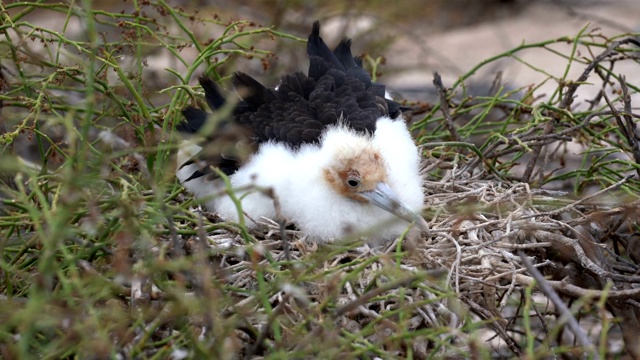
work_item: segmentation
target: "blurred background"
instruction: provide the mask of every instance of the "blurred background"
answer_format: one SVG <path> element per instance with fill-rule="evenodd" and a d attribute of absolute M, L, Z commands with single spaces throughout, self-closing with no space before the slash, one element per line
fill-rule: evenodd
<path fill-rule="evenodd" d="M 203 16 L 210 11 L 225 17 L 247 19 L 305 38 L 314 19 L 322 21 L 324 38 L 331 44 L 336 44 L 342 36 L 354 38 L 354 53 L 366 53 L 373 57 L 385 56 L 386 62 L 380 69 L 381 81 L 391 86 L 406 99 L 422 101 L 431 99 L 434 92 L 432 84 L 434 70 L 442 75 L 445 86 L 449 86 L 459 77 L 484 60 L 514 48 L 523 43 L 534 43 L 563 36 L 575 36 L 581 31 L 599 36 L 610 36 L 623 33 L 640 31 L 640 1 L 632 0 L 474 0 L 316 1 L 280 0 L 276 1 L 233 1 L 200 1 L 197 6 Z M 487 90 L 499 72 L 504 83 L 513 89 L 543 81 L 545 77 L 521 63 L 527 62 L 556 76 L 562 75 L 566 67 L 565 59 L 558 57 L 540 57 L 540 51 L 518 53 L 522 60 L 505 59 L 480 70 L 471 86 L 478 86 L 478 93 Z M 302 50 L 276 51 L 279 57 L 273 66 L 286 64 L 290 69 L 306 69 L 306 56 Z M 267 72 L 261 77 L 278 76 L 281 71 Z M 576 78 L 583 69 L 576 67 L 573 71 Z M 540 90 L 554 89 L 557 84 L 550 84 Z M 578 96 L 592 96 L 583 92 L 583 88 Z M 186 8 L 195 2 L 184 1 Z M 261 68 L 251 70 L 258 76 Z"/>
<path fill-rule="evenodd" d="M 229 0 L 195 1 L 176 0 L 168 3 L 187 13 L 196 11 L 199 18 L 216 18 L 223 22 L 237 19 L 254 21 L 256 26 L 264 26 L 305 39 L 314 20 L 319 19 L 323 25 L 323 36 L 330 45 L 335 44 L 344 36 L 354 38 L 354 54 L 368 54 L 373 58 L 384 57 L 383 65 L 376 68 L 383 83 L 388 84 L 405 99 L 420 101 L 433 101 L 433 71 L 440 72 L 447 87 L 481 62 L 524 43 L 530 44 L 563 36 L 577 36 L 579 32 L 590 33 L 595 37 L 640 31 L 640 0 L 420 0 L 371 1 Z M 482 94 L 488 90 L 498 74 L 506 88 L 517 88 L 542 82 L 546 75 L 531 69 L 531 65 L 558 77 L 567 69 L 564 57 L 540 56 L 540 51 L 522 51 L 514 58 L 503 59 L 481 69 L 468 84 L 472 93 Z M 307 65 L 304 43 L 270 38 L 254 46 L 274 51 L 277 56 L 269 57 L 262 62 L 240 60 L 220 69 L 221 73 L 243 70 L 272 86 L 284 71 L 305 70 Z M 173 84 L 165 68 L 183 71 L 184 67 L 157 47 L 148 50 L 145 84 L 151 90 L 160 90 Z M 25 15 L 24 19 L 44 28 L 57 29 L 68 36 L 75 31 L 81 39 L 85 31 L 79 18 L 68 18 L 64 12 L 34 11 Z M 92 1 L 91 7 L 115 13 L 131 14 L 136 4 L 130 1 Z M 195 34 L 212 40 L 221 35 L 221 29 L 195 21 L 188 25 Z M 106 40 L 117 41 L 123 36 L 112 27 L 98 23 L 98 28 Z M 188 43 L 181 52 L 185 59 L 195 59 L 198 53 Z M 154 6 L 139 5 L 151 17 L 162 17 L 162 10 L 154 14 Z M 541 87 L 541 94 L 556 87 L 556 83 Z M 591 96 L 586 87 L 580 87 L 579 96 Z M 583 68 L 575 67 L 569 77 L 577 77 Z M 173 25 L 166 29 L 169 33 L 180 31 Z"/>

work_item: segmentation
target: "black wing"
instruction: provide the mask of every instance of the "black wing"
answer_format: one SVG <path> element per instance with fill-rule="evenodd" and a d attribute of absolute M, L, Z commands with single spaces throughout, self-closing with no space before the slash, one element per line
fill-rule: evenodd
<path fill-rule="evenodd" d="M 205 134 L 202 144 L 203 150 L 181 166 L 182 167 L 192 164 L 197 164 L 199 169 L 192 174 L 186 181 L 205 176 L 216 178 L 214 166 L 227 175 L 235 173 L 257 148 L 253 132 L 250 127 L 240 124 L 232 118 L 219 121 L 211 134 Z M 182 110 L 185 120 L 176 126 L 176 129 L 184 133 L 199 133 L 211 114 L 191 106 Z M 224 106 L 226 101 L 213 80 L 202 76 L 199 81 L 205 92 L 205 98 L 209 106 L 214 112 Z"/>
<path fill-rule="evenodd" d="M 400 105 L 396 102 L 385 98 L 385 86 L 372 81 L 368 73 L 363 69 L 361 60 L 352 56 L 350 39 L 343 39 L 332 52 L 320 36 L 320 24 L 316 21 L 309 36 L 307 50 L 310 60 L 308 75 L 298 72 L 283 76 L 280 85 L 275 89 L 268 89 L 251 77 L 243 73 L 235 74 L 233 81 L 243 100 L 238 106 L 235 113 L 237 121 L 252 128 L 259 142 L 270 141 L 282 142 L 294 148 L 305 143 L 316 143 L 327 126 L 335 124 L 341 119 L 348 126 L 361 133 L 374 133 L 377 119 L 383 116 L 397 118 L 400 114 Z"/>

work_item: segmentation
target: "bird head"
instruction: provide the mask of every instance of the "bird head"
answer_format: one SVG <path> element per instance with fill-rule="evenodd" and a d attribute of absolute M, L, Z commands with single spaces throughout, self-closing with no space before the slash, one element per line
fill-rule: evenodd
<path fill-rule="evenodd" d="M 328 132 L 323 142 L 323 148 L 330 154 L 331 160 L 323 170 L 324 179 L 335 192 L 346 198 L 364 205 L 373 205 L 409 222 L 416 222 L 423 230 L 428 231 L 428 226 L 420 214 L 405 203 L 388 184 L 388 167 L 382 154 L 373 143 L 371 137 L 358 135 L 344 128 L 337 128 Z"/>

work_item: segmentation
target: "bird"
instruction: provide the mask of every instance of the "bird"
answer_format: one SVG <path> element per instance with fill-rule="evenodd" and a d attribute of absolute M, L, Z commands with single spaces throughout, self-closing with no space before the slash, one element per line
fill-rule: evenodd
<path fill-rule="evenodd" d="M 374 81 L 363 67 L 362 58 L 352 56 L 350 39 L 344 37 L 332 52 L 320 35 L 320 22 L 314 21 L 306 48 L 309 58 L 309 71 L 284 74 L 275 88 L 268 88 L 247 74 L 238 71 L 231 78 L 239 99 L 232 104 L 212 78 L 203 76 L 199 78 L 208 106 L 215 112 L 226 113 L 200 142 L 187 142 L 178 150 L 176 175 L 181 184 L 210 210 L 225 220 L 239 222 L 242 217 L 249 228 L 258 227 L 260 218 L 276 219 L 279 214 L 295 225 L 303 234 L 318 242 L 330 242 L 356 235 L 378 242 L 394 240 L 412 224 L 427 232 L 429 227 L 421 214 L 424 202 L 419 151 L 401 114 L 403 107 L 390 97 L 385 85 Z M 175 127 L 182 133 L 191 134 L 201 132 L 213 115 L 192 105 L 182 109 L 184 120 Z M 225 192 L 225 184 L 219 173 L 226 175 L 235 195 L 231 196 Z M 280 206 L 275 207 L 274 194 Z"/>

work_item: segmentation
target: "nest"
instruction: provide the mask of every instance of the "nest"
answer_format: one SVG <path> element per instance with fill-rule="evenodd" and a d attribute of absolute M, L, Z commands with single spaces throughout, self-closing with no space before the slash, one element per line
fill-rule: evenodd
<path fill-rule="evenodd" d="M 236 332 L 241 344 L 235 350 L 249 357 L 269 350 L 273 345 L 272 322 L 286 323 L 291 332 L 287 338 L 296 341 L 289 350 L 327 356 L 326 350 L 314 349 L 320 343 L 332 343 L 342 330 L 355 334 L 372 329 L 366 339 L 390 356 L 406 356 L 409 351 L 417 358 L 425 358 L 437 350 L 444 356 L 461 356 L 458 347 L 437 346 L 432 336 L 412 336 L 410 340 L 389 343 L 389 339 L 402 332 L 428 333 L 430 329 L 448 329 L 438 336 L 445 343 L 460 345 L 468 352 L 473 352 L 473 341 L 488 341 L 495 356 L 519 356 L 523 354 L 522 342 L 527 326 L 535 326 L 539 343 L 547 343 L 555 336 L 556 345 L 576 343 L 586 351 L 591 351 L 600 334 L 588 331 L 595 318 L 616 316 L 628 351 L 632 354 L 638 328 L 640 288 L 635 286 L 638 281 L 638 235 L 629 230 L 639 214 L 640 201 L 625 203 L 607 198 L 624 180 L 591 196 L 576 200 L 559 191 L 532 189 L 526 184 L 489 179 L 487 174 L 472 176 L 464 169 L 450 168 L 440 180 L 425 182 L 430 234 L 418 234 L 412 231 L 392 243 L 377 247 L 360 243 L 320 245 L 309 241 L 299 232 L 274 221 L 264 221 L 266 230 L 253 232 L 256 243 L 248 245 L 241 234 L 223 230 L 207 237 L 206 246 L 219 255 L 213 258 L 219 275 L 234 289 L 259 289 L 260 272 L 276 264 L 280 271 L 289 271 L 291 276 L 266 275 L 266 279 L 277 284 L 268 300 L 273 309 L 269 311 L 253 295 L 239 298 L 233 313 L 241 313 L 254 330 Z M 486 325 L 469 332 L 468 325 L 479 320 Z M 451 165 L 435 161 L 426 169 Z M 589 306 L 599 302 L 606 315 Z M 570 309 L 568 305 L 577 301 L 584 307 Z M 300 332 L 299 324 L 307 324 L 303 337 Z M 402 322 L 392 313 L 403 311 Z M 524 319 L 530 317 L 535 325 L 525 325 Z M 325 323 L 332 323 L 335 328 L 328 329 Z"/>

